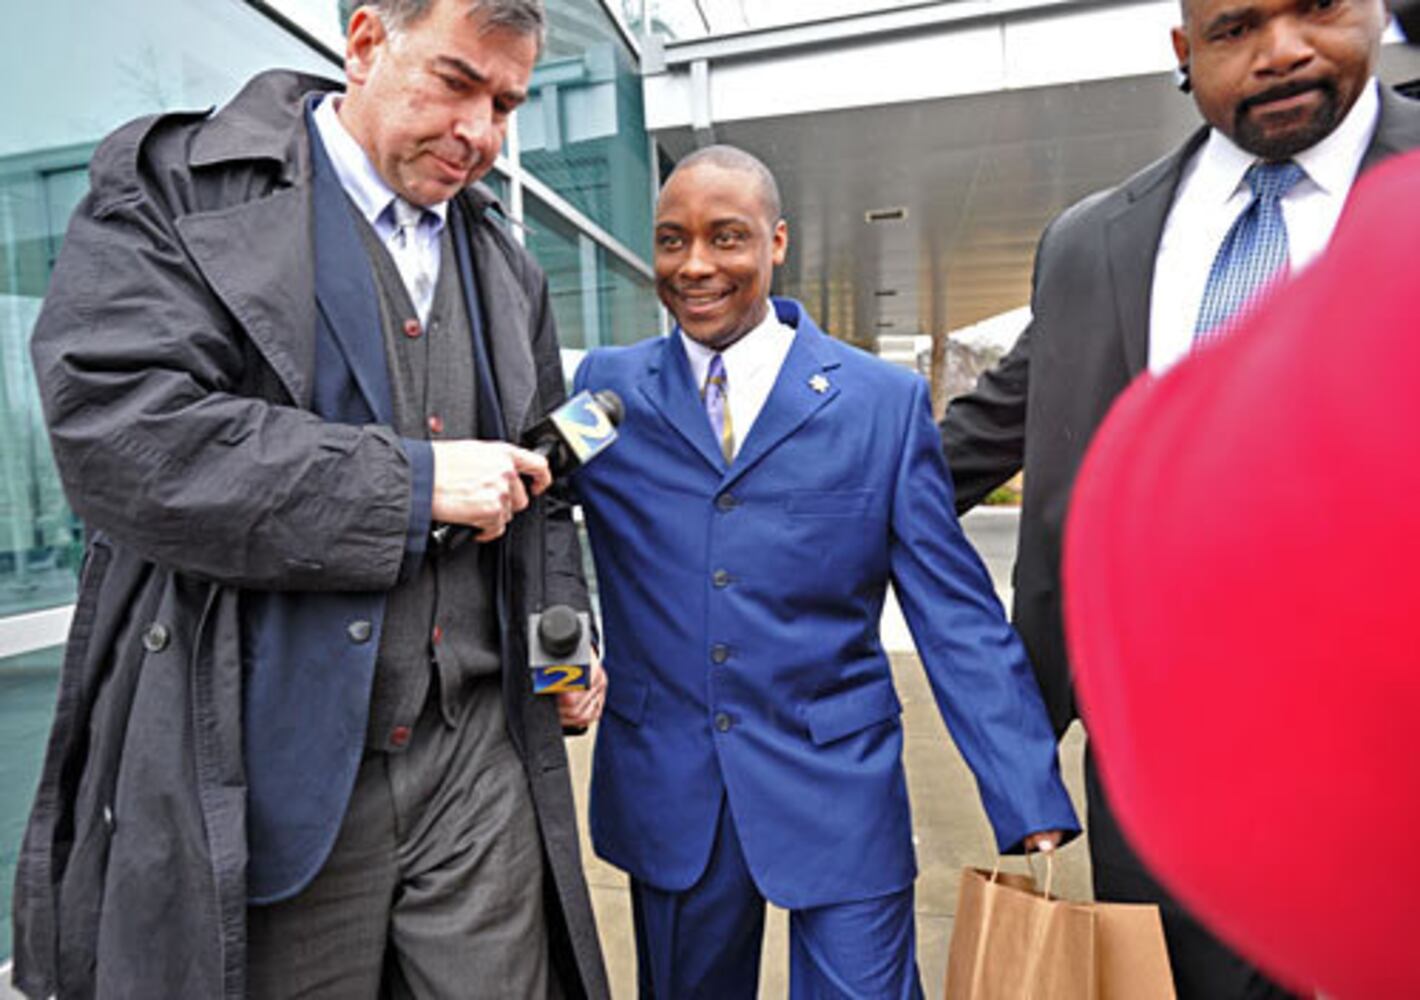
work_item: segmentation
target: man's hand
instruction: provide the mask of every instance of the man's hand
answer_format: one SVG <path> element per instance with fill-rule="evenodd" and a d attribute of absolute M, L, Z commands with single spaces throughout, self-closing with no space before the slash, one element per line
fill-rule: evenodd
<path fill-rule="evenodd" d="M 565 729 L 582 730 L 598 720 L 602 714 L 608 682 L 598 654 L 594 649 L 591 656 L 591 677 L 589 687 L 584 690 L 563 692 L 557 695 L 560 724 Z"/>
<path fill-rule="evenodd" d="M 551 484 L 552 476 L 546 459 L 535 453 L 501 441 L 458 440 L 433 442 L 434 472 L 432 519 L 436 522 L 471 526 L 477 529 L 481 540 L 490 540 L 501 536 L 514 515 L 528 506 L 530 499 L 522 477 L 530 479 L 533 495 L 539 495 Z"/>
<path fill-rule="evenodd" d="M 1052 830 L 1033 833 L 1024 838 L 1024 848 L 1026 853 L 1037 852 L 1049 852 L 1055 850 L 1060 844 L 1063 838 L 1063 833 L 1059 830 Z"/>

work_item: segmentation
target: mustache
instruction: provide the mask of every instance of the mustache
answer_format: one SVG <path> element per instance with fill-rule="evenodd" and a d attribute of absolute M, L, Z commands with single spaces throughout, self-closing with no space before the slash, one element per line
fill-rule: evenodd
<path fill-rule="evenodd" d="M 1318 80 L 1314 81 L 1300 81 L 1278 85 L 1250 96 L 1239 102 L 1236 109 L 1236 114 L 1241 117 L 1260 105 L 1292 97 L 1311 91 L 1319 91 L 1330 97 L 1335 97 L 1335 84 L 1329 80 Z"/>

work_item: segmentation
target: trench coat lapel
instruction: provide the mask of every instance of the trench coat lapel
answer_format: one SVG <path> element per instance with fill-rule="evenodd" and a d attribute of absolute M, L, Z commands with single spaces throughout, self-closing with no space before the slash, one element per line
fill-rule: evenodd
<path fill-rule="evenodd" d="M 1139 176 L 1123 190 L 1123 203 L 1106 221 L 1105 233 L 1112 285 L 1126 363 L 1131 376 L 1139 374 L 1147 366 L 1150 323 L 1150 307 L 1157 250 L 1184 164 L 1207 136 L 1206 129 L 1198 132 L 1179 150 Z"/>
<path fill-rule="evenodd" d="M 480 318 L 483 332 L 483 344 L 491 355 L 492 368 L 507 439 L 516 441 L 538 415 L 531 413 L 537 390 L 536 370 L 529 333 L 531 326 L 531 310 L 526 291 L 512 271 L 507 256 L 490 244 L 490 235 L 483 231 L 482 209 L 466 205 L 460 223 L 467 231 L 467 241 L 455 240 L 461 247 L 466 243 L 471 251 L 471 267 L 481 308 L 481 317 L 470 316 L 477 337 Z"/>
<path fill-rule="evenodd" d="M 235 208 L 193 214 L 180 218 L 176 224 L 181 241 L 212 289 L 245 330 L 292 398 L 299 406 L 308 407 L 312 401 L 316 312 L 311 290 L 314 281 L 313 248 L 309 223 L 312 207 L 309 186 L 299 185 Z"/>

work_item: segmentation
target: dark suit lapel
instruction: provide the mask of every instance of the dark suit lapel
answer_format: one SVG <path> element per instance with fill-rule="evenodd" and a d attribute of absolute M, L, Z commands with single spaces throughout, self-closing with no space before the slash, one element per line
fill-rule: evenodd
<path fill-rule="evenodd" d="M 726 467 L 720 445 L 715 439 L 678 332 L 662 339 L 659 357 L 649 365 L 640 385 L 640 392 L 661 415 L 668 425 L 690 445 L 718 475 L 723 475 Z"/>
<path fill-rule="evenodd" d="M 1124 187 L 1122 204 L 1105 222 L 1105 235 L 1118 320 L 1123 340 L 1124 357 L 1131 376 L 1142 372 L 1148 361 L 1151 298 L 1157 252 L 1164 227 L 1184 165 L 1206 137 L 1207 129 L 1198 132 L 1178 151 L 1144 171 Z"/>
<path fill-rule="evenodd" d="M 313 139 L 312 143 L 315 250 L 315 285 L 317 305 L 366 402 L 378 422 L 389 425 L 394 423 L 392 398 L 372 268 L 358 233 L 348 200 L 321 144 Z"/>
<path fill-rule="evenodd" d="M 812 327 L 805 317 L 801 317 L 793 342 L 766 401 L 728 472 L 727 484 L 743 476 L 818 411 L 833 400 L 839 392 L 835 379 L 838 363 L 827 349 L 826 336 Z"/>
<path fill-rule="evenodd" d="M 469 246 L 473 279 L 481 307 L 480 316 L 470 316 L 476 339 L 481 325 L 483 345 L 491 356 L 492 372 L 507 438 L 516 441 L 537 415 L 531 413 L 537 390 L 537 379 L 530 338 L 531 318 L 527 293 L 512 270 L 506 256 L 482 230 L 484 223 L 460 201 L 454 204 L 460 217 L 456 223 L 455 242 L 458 247 Z M 460 227 L 467 229 L 467 241 L 458 239 Z"/>
<path fill-rule="evenodd" d="M 1365 172 L 1391 156 L 1412 150 L 1420 145 L 1420 102 L 1400 96 L 1382 84 L 1380 93 L 1381 107 L 1375 135 L 1367 149 L 1360 166 L 1360 173 Z"/>

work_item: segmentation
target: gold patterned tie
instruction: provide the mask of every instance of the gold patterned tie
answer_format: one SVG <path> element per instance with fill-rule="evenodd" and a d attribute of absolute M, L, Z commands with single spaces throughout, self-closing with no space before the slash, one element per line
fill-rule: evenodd
<path fill-rule="evenodd" d="M 723 359 L 719 353 L 712 358 L 701 395 L 710 422 L 720 442 L 723 455 L 727 464 L 733 460 L 734 452 L 734 437 L 732 420 L 728 404 L 727 379 Z"/>

